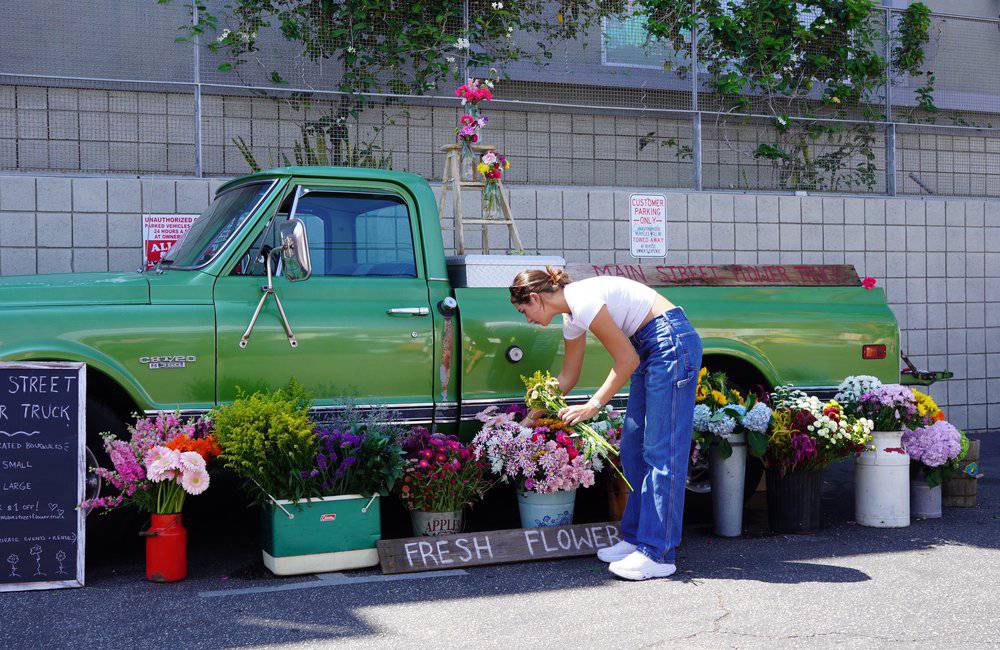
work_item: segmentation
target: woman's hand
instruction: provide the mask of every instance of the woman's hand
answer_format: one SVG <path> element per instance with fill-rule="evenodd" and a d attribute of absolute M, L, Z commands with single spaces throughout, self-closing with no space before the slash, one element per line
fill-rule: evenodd
<path fill-rule="evenodd" d="M 558 414 L 559 419 L 568 425 L 575 425 L 593 418 L 599 413 L 600 408 L 589 403 L 588 404 L 569 406 L 560 410 Z"/>
<path fill-rule="evenodd" d="M 540 409 L 536 409 L 528 412 L 527 416 L 519 423 L 523 426 L 530 427 L 534 425 L 537 420 L 545 415 L 546 411 Z"/>

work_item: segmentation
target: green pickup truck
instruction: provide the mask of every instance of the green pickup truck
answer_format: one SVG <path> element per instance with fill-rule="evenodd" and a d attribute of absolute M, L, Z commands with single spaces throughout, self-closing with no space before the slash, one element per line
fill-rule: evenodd
<path fill-rule="evenodd" d="M 559 370 L 562 328 L 529 326 L 509 303 L 506 286 L 516 270 L 557 260 L 527 256 L 473 256 L 446 259 L 434 192 L 425 180 L 409 173 L 338 167 L 299 167 L 276 169 L 239 178 L 221 186 L 211 206 L 155 269 L 131 273 L 88 273 L 0 277 L 0 361 L 63 360 L 87 363 L 89 446 L 101 430 L 118 430 L 129 413 L 170 409 L 201 413 L 245 390 L 278 387 L 294 377 L 315 396 L 317 411 L 333 408 L 346 395 L 366 404 L 390 406 L 404 421 L 456 428 L 488 404 L 521 401 L 521 375 L 539 369 Z M 846 375 L 870 374 L 889 382 L 901 381 L 898 326 L 881 289 L 865 290 L 852 267 L 571 265 L 571 277 L 616 272 L 648 282 L 684 308 L 703 338 L 705 365 L 726 370 L 742 386 L 792 384 L 814 392 L 830 392 Z M 605 378 L 611 359 L 592 338 L 576 397 L 585 399 Z M 927 384 L 937 376 L 911 368 L 904 381 Z"/>

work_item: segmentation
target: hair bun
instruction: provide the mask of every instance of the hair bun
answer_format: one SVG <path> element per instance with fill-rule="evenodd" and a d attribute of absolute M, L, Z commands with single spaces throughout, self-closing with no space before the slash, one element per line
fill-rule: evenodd
<path fill-rule="evenodd" d="M 563 269 L 550 266 L 546 266 L 546 272 L 552 285 L 555 287 L 562 287 L 568 285 L 570 281 L 569 275 Z"/>

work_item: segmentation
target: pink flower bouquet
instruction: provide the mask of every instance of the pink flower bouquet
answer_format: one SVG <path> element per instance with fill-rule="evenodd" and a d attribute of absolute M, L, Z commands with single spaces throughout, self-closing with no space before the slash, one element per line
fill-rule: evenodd
<path fill-rule="evenodd" d="M 221 452 L 211 431 L 211 422 L 205 419 L 183 420 L 176 414 L 167 413 L 139 419 L 129 430 L 131 439 L 127 442 L 109 434 L 104 436 L 104 445 L 114 469 L 99 467 L 94 469 L 95 473 L 119 492 L 115 495 L 90 499 L 83 502 L 80 507 L 88 509 L 111 509 L 128 503 L 153 514 L 174 514 L 180 512 L 186 494 L 197 495 L 205 491 L 210 483 L 206 465 Z"/>
<path fill-rule="evenodd" d="M 600 471 L 600 458 L 588 459 L 581 448 L 583 442 L 571 432 L 560 427 L 557 421 L 542 421 L 540 426 L 532 428 L 521 426 L 511 412 L 501 412 L 494 405 L 475 416 L 484 426 L 471 443 L 473 458 L 488 462 L 490 469 L 502 482 L 515 483 L 520 490 L 539 494 L 573 490 L 594 485 L 595 471 Z"/>

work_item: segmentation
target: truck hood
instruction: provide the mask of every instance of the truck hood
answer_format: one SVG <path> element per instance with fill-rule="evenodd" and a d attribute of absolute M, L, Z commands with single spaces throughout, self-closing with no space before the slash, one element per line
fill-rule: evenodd
<path fill-rule="evenodd" d="M 10 276 L 0 278 L 0 308 L 69 305 L 98 305 L 149 304 L 150 291 L 147 279 L 142 275 L 131 273 L 86 273 Z"/>

